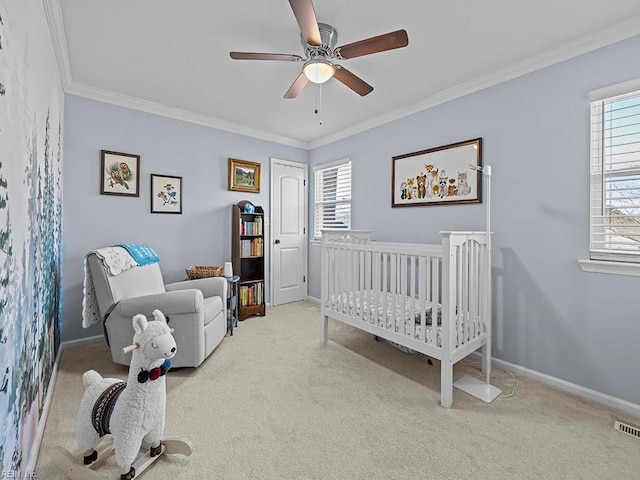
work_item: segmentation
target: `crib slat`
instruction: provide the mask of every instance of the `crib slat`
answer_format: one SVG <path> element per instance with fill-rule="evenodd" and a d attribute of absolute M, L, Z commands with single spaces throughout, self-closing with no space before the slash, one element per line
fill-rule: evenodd
<path fill-rule="evenodd" d="M 480 333 L 478 320 L 479 316 L 478 314 L 479 296 L 480 292 L 479 287 L 479 276 L 478 278 L 479 270 L 478 255 L 480 252 L 480 244 L 474 242 L 473 251 L 473 262 L 472 266 L 473 272 L 473 284 L 470 289 L 473 293 L 473 305 L 470 307 L 473 315 L 473 338 L 476 338 Z"/>
<path fill-rule="evenodd" d="M 364 256 L 365 272 L 363 290 L 361 299 L 363 311 L 363 320 L 367 322 L 371 321 L 370 307 L 369 309 L 370 302 L 369 293 L 371 289 L 372 267 L 371 262 L 372 252 L 364 252 L 365 258 Z"/>
<path fill-rule="evenodd" d="M 431 325 L 432 343 L 438 347 L 438 306 L 441 302 L 440 295 L 440 286 L 442 281 L 443 281 L 441 273 L 440 263 L 438 258 L 432 256 L 431 261 L 431 311 L 432 327 Z M 445 325 L 444 313 L 441 308 L 441 331 Z"/>
<path fill-rule="evenodd" d="M 464 282 L 463 312 L 463 327 L 464 325 L 463 333 L 466 344 L 470 339 L 470 335 L 469 298 L 471 294 L 470 284 L 471 280 L 471 263 L 473 243 L 466 243 L 466 255 L 464 274 L 465 275 Z"/>
<path fill-rule="evenodd" d="M 336 300 L 335 295 L 334 276 L 336 268 L 335 257 L 335 248 L 331 247 L 331 249 L 327 243 L 327 254 L 328 260 L 330 267 L 326 275 L 328 284 L 328 298 L 331 299 L 332 309 L 335 308 L 335 302 Z"/>
<path fill-rule="evenodd" d="M 376 252 L 374 266 L 375 264 L 375 270 L 374 295 L 373 309 L 374 315 L 374 320 L 375 324 L 378 324 L 380 316 L 379 306 L 380 298 L 379 292 L 381 291 L 381 267 L 382 257 L 380 252 Z"/>
<path fill-rule="evenodd" d="M 363 286 L 365 277 L 365 270 L 364 257 L 365 253 L 361 251 L 357 251 L 357 267 L 356 272 L 359 273 L 357 285 L 357 290 L 362 292 L 364 290 Z"/>
<path fill-rule="evenodd" d="M 415 268 L 416 256 L 412 255 L 410 258 L 410 296 L 411 300 L 410 307 L 410 317 L 411 333 L 410 337 L 414 339 L 416 338 L 416 324 L 415 320 L 416 316 L 415 308 L 416 298 L 415 292 L 416 284 Z"/>
<path fill-rule="evenodd" d="M 463 249 L 462 286 L 462 297 L 460 317 L 463 344 L 468 342 L 468 331 L 469 331 L 467 319 L 468 312 L 469 276 L 469 264 L 470 246 L 469 242 L 465 242 L 462 247 Z"/>
<path fill-rule="evenodd" d="M 347 312 L 349 315 L 352 302 L 355 302 L 355 277 L 356 275 L 354 262 L 355 260 L 354 255 L 355 251 L 351 249 L 347 249 L 347 259 L 349 270 L 348 280 L 348 284 L 346 290 L 349 299 L 354 299 L 351 301 L 349 301 Z M 356 310 L 354 307 L 354 317 Z"/>
<path fill-rule="evenodd" d="M 462 302 L 462 280 L 463 250 L 464 246 L 455 246 L 456 270 L 455 268 L 456 276 L 456 288 L 454 296 L 455 300 L 455 310 L 454 312 L 456 337 L 452 344 L 459 347 L 463 343 L 462 332 L 461 312 Z"/>
<path fill-rule="evenodd" d="M 421 326 L 420 341 L 425 342 L 426 326 L 426 302 L 425 293 L 427 290 L 427 256 L 419 256 L 419 266 L 418 270 L 419 274 L 418 286 Z"/>
<path fill-rule="evenodd" d="M 476 242 L 470 242 L 468 250 L 469 250 L 468 261 L 468 285 L 467 302 L 465 312 L 465 331 L 466 338 L 470 341 L 475 337 L 474 332 L 473 317 L 472 308 L 473 310 L 474 280 L 474 273 L 473 269 L 474 265 L 474 257 L 476 249 Z"/>
<path fill-rule="evenodd" d="M 387 324 L 388 302 L 387 283 L 388 285 L 388 268 L 389 256 L 386 252 L 382 256 L 382 310 L 381 308 L 383 314 L 382 319 L 383 326 L 385 329 L 388 328 Z"/>
<path fill-rule="evenodd" d="M 389 327 L 393 332 L 397 332 L 398 330 L 396 310 L 396 301 L 398 297 L 398 255 L 394 253 L 390 255 L 391 259 L 389 283 L 389 288 L 391 295 L 391 301 L 389 307 L 389 313 L 388 313 L 391 317 L 391 326 Z"/>
<path fill-rule="evenodd" d="M 401 280 L 402 296 L 401 300 L 402 314 L 402 334 L 406 336 L 407 313 L 406 311 L 407 303 L 406 299 L 408 298 L 407 293 L 407 255 L 401 255 Z"/>
<path fill-rule="evenodd" d="M 339 296 L 338 312 L 344 313 L 344 286 L 343 288 L 344 279 L 338 274 L 343 271 L 344 259 L 344 248 L 338 248 L 336 254 L 337 252 L 337 260 L 340 267 L 336 269 L 336 289 Z"/>

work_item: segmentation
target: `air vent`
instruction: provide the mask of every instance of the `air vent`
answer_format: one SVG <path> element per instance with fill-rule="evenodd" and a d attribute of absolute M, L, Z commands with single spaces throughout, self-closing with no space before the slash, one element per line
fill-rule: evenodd
<path fill-rule="evenodd" d="M 634 437 L 640 439 L 640 429 L 636 427 L 617 421 L 615 421 L 614 425 L 614 429 L 618 430 L 629 435 Z"/>

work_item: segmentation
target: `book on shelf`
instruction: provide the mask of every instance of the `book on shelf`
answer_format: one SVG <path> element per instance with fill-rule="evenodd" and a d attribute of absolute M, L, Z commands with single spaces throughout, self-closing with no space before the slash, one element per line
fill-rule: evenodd
<path fill-rule="evenodd" d="M 254 221 L 246 221 L 242 219 L 240 221 L 240 235 L 252 235 L 259 236 L 263 235 L 263 221 L 262 217 L 255 217 Z"/>
<path fill-rule="evenodd" d="M 240 307 L 248 306 L 259 305 L 263 304 L 264 298 L 264 282 L 256 282 L 256 283 L 245 285 L 240 286 Z"/>
<path fill-rule="evenodd" d="M 255 239 L 247 239 L 241 240 L 241 257 L 262 257 L 264 253 L 264 242 L 263 238 L 257 238 Z"/>

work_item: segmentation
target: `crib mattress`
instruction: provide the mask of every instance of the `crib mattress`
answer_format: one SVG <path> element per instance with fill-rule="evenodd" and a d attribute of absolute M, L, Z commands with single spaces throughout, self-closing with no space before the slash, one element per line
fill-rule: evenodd
<path fill-rule="evenodd" d="M 413 315 L 411 308 L 414 300 L 410 297 L 398 294 L 377 292 L 378 299 L 376 304 L 376 291 L 355 291 L 331 296 L 326 306 L 332 310 L 341 311 L 348 315 L 365 321 L 371 319 L 385 329 L 394 330 L 394 323 L 396 333 L 402 333 L 402 321 L 395 322 L 395 319 L 404 319 L 407 337 L 418 339 L 422 338 L 422 305 L 424 305 L 426 324 L 425 339 L 426 343 L 434 343 L 434 331 L 432 323 L 432 311 L 437 310 L 437 324 L 435 342 L 439 348 L 441 344 L 441 330 L 442 310 L 441 305 L 428 302 L 421 303 L 416 298 Z"/>

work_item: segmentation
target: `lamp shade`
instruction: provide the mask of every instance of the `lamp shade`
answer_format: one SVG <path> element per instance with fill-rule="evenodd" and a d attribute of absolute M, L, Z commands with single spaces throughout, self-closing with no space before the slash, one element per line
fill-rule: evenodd
<path fill-rule="evenodd" d="M 311 60 L 304 65 L 303 70 L 306 77 L 313 83 L 323 83 L 329 80 L 335 74 L 335 70 L 333 66 L 330 62 L 323 60 Z"/>

